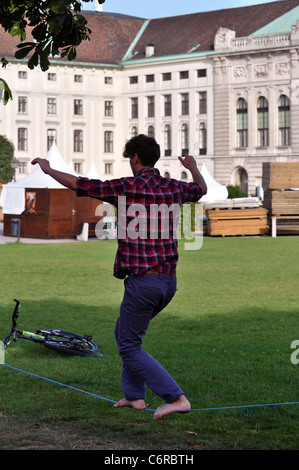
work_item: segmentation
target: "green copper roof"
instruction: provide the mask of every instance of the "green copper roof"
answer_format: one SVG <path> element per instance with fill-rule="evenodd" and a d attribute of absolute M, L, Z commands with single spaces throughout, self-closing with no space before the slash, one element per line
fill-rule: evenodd
<path fill-rule="evenodd" d="M 261 35 L 290 32 L 292 28 L 292 24 L 299 19 L 299 5 L 293 9 L 260 29 L 251 34 L 250 36 Z"/>

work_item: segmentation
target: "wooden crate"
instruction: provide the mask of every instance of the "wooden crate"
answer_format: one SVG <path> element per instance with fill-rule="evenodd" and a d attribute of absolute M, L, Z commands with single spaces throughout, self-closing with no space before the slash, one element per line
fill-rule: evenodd
<path fill-rule="evenodd" d="M 259 207 L 260 208 L 246 209 L 232 209 L 208 210 L 207 213 L 208 220 L 207 224 L 208 228 L 208 235 L 212 236 L 239 235 L 258 235 L 267 234 L 269 230 L 267 219 L 267 210 Z"/>
<path fill-rule="evenodd" d="M 299 188 L 299 162 L 263 162 L 262 181 L 262 185 L 264 190 L 272 189 L 273 190 L 278 190 L 294 188 Z"/>
<path fill-rule="evenodd" d="M 299 232 L 299 216 L 297 217 L 293 216 L 293 217 L 284 216 L 286 217 L 281 216 L 283 217 L 278 218 L 277 221 L 276 229 L 277 233 L 281 233 L 286 235 L 289 234 L 298 234 Z"/>
<path fill-rule="evenodd" d="M 269 189 L 264 192 L 264 200 L 263 205 L 268 211 L 272 216 L 279 215 L 299 215 L 299 190 L 291 191 L 293 190 L 271 190 Z"/>

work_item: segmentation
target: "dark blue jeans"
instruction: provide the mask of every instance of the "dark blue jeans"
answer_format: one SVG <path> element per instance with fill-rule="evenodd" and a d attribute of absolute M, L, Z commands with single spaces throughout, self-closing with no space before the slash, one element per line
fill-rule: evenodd
<path fill-rule="evenodd" d="M 142 349 L 142 339 L 147 330 L 150 320 L 166 307 L 175 294 L 176 288 L 176 276 L 169 276 L 153 274 L 145 274 L 141 276 L 130 275 L 125 281 L 125 290 L 124 295 L 115 329 L 115 335 L 120 356 L 123 360 L 122 381 L 122 389 L 127 400 L 145 399 L 145 385 L 168 403 L 175 401 L 183 392 L 172 377 L 155 359 Z"/>

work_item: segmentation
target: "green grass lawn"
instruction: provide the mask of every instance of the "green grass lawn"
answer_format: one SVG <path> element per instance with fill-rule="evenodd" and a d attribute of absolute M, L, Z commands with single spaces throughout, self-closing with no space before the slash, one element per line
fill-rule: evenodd
<path fill-rule="evenodd" d="M 170 305 L 151 324 L 144 342 L 145 349 L 167 368 L 184 390 L 194 409 L 299 401 L 298 386 L 299 366 L 291 363 L 291 342 L 299 339 L 298 312 L 299 239 L 295 237 L 244 238 L 205 238 L 202 249 L 195 251 L 184 251 L 184 242 L 180 241 L 177 294 Z M 0 449 L 116 449 L 181 450 L 192 451 L 204 449 L 298 449 L 298 405 L 198 411 L 182 415 L 172 414 L 159 421 L 153 421 L 153 412 L 128 409 L 114 409 L 112 403 L 0 366 Z M 91 334 L 103 354 L 102 358 L 63 357 L 37 344 L 20 340 L 10 344 L 5 353 L 5 364 L 117 401 L 122 397 L 120 382 L 121 365 L 114 338 L 114 328 L 123 292 L 123 282 L 112 277 L 116 241 L 91 241 L 83 243 L 32 245 L 17 243 L 0 246 L 1 274 L 0 305 L 0 340 L 9 332 L 14 297 L 21 301 L 19 328 L 35 331 L 35 327 L 64 329 L 80 334 Z M 146 399 L 149 408 L 156 408 L 162 401 L 148 390 Z"/>

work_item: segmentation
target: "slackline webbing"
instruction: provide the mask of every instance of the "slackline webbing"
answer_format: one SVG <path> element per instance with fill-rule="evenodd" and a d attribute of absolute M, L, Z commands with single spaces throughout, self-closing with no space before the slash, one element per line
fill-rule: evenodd
<path fill-rule="evenodd" d="M 1 363 L 1 365 L 16 371 L 21 372 L 34 377 L 65 387 L 88 395 L 107 401 L 114 403 L 118 403 L 117 402 L 108 398 L 103 397 L 99 395 L 67 385 L 29 372 Z M 285 402 L 281 403 L 261 404 L 242 405 L 230 406 L 207 408 L 202 408 L 192 409 L 188 412 L 201 411 L 206 411 L 219 410 L 232 409 L 249 408 L 258 407 L 281 406 L 291 405 L 295 405 L 299 404 L 299 402 Z M 146 408 L 142 411 L 154 411 L 156 409 Z M 183 410 L 181 413 L 184 413 Z"/>

